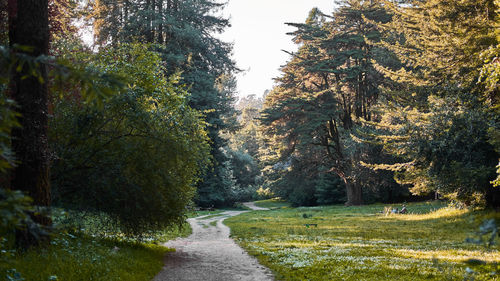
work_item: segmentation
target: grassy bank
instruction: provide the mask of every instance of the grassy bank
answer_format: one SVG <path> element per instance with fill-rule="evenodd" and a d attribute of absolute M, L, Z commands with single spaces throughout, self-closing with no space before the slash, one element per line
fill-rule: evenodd
<path fill-rule="evenodd" d="M 279 280 L 464 280 L 464 277 L 473 277 L 477 280 L 499 280 L 497 275 L 491 275 L 497 270 L 495 263 L 500 262 L 499 246 L 488 249 L 484 246 L 466 243 L 465 239 L 472 236 L 483 219 L 490 217 L 500 218 L 498 214 L 443 208 L 441 204 L 421 203 L 407 206 L 411 214 L 383 214 L 384 205 L 375 205 L 356 207 L 335 206 L 303 208 L 284 208 L 276 210 L 246 213 L 226 220 L 225 224 L 231 227 L 232 237 L 251 254 L 257 257 L 262 264 L 272 269 Z M 481 261 L 470 261 L 470 259 L 480 259 Z"/>
<path fill-rule="evenodd" d="M 35 250 L 31 250 L 25 253 L 12 253 L 12 257 L 7 262 L 0 265 L 0 277 L 9 276 L 13 279 L 6 278 L 6 280 L 31 280 L 36 281 L 61 280 L 151 280 L 161 269 L 163 265 L 163 256 L 169 249 L 158 245 L 126 242 L 118 242 L 107 239 L 98 239 L 90 237 L 75 236 L 68 234 L 61 234 L 54 238 L 49 245 Z"/>
<path fill-rule="evenodd" d="M 150 280 L 161 270 L 165 253 L 172 250 L 158 244 L 175 238 L 188 236 L 192 231 L 187 222 L 184 227 L 180 229 L 175 228 L 171 230 L 154 233 L 154 239 L 145 240 L 151 242 L 139 242 L 132 239 L 124 239 L 123 235 L 110 236 L 110 238 L 94 237 L 81 233 L 76 235 L 61 233 L 54 236 L 49 244 L 23 253 L 19 252 L 4 250 L 0 256 L 0 280 L 12 280 L 19 281 L 24 280 L 37 281 L 60 280 L 86 280 L 128 280 L 133 281 Z"/>

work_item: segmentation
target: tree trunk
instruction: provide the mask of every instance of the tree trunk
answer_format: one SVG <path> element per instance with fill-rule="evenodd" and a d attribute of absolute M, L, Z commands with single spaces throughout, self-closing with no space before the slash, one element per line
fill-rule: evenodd
<path fill-rule="evenodd" d="M 163 39 L 163 22 L 164 18 L 163 11 L 163 0 L 160 0 L 156 3 L 158 3 L 158 8 L 157 6 L 158 12 L 158 17 L 160 21 L 158 27 L 157 40 L 159 44 L 163 44 L 164 40 Z"/>
<path fill-rule="evenodd" d="M 146 3 L 146 32 L 145 30 L 146 36 L 146 42 L 151 43 L 153 42 L 153 38 L 152 21 L 154 11 L 154 7 L 152 4 L 151 0 L 147 0 Z"/>
<path fill-rule="evenodd" d="M 346 188 L 347 197 L 347 201 L 345 204 L 346 206 L 363 205 L 362 187 L 352 182 L 347 178 L 343 178 Z"/>
<path fill-rule="evenodd" d="M 21 190 L 33 198 L 35 206 L 50 206 L 49 160 L 48 141 L 47 142 L 48 106 L 47 71 L 45 64 L 38 66 L 39 78 L 32 76 L 30 66 L 24 65 L 20 72 L 15 71 L 17 66 L 12 67 L 10 87 L 11 96 L 16 102 L 18 106 L 17 111 L 22 115 L 19 119 L 21 127 L 12 130 L 12 148 L 19 163 L 14 169 L 11 184 L 11 189 Z M 33 47 L 29 50 L 16 50 L 16 52 L 27 54 L 34 57 L 48 54 L 49 35 L 48 16 L 48 0 L 9 0 L 9 31 L 10 47 L 17 45 Z M 50 219 L 39 216 L 33 216 L 36 222 L 46 225 L 51 224 Z M 25 239 L 20 234 L 19 239 Z M 28 245 L 33 243 L 27 240 Z"/>

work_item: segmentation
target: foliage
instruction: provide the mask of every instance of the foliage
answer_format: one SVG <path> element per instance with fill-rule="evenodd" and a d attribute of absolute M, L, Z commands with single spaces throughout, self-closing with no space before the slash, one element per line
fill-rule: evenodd
<path fill-rule="evenodd" d="M 235 189 L 238 188 L 229 161 L 224 161 L 226 162 L 216 164 L 213 168 L 203 180 L 203 188 L 198 187 L 196 201 L 197 205 L 204 207 L 218 207 L 231 205 L 235 199 Z"/>
<path fill-rule="evenodd" d="M 44 225 L 51 220 L 45 219 L 50 211 L 46 208 L 31 206 L 33 199 L 19 191 L 10 191 L 12 175 L 11 169 L 22 163 L 16 159 L 12 150 L 12 130 L 21 126 L 17 120 L 23 117 L 17 111 L 23 110 L 14 101 L 7 98 L 7 86 L 9 82 L 8 69 L 18 74 L 24 71 L 23 79 L 32 78 L 41 83 L 45 83 L 65 81 L 69 83 L 78 83 L 82 92 L 82 98 L 86 101 L 102 102 L 102 100 L 123 87 L 121 79 L 117 76 L 104 74 L 88 68 L 72 65 L 66 61 L 45 55 L 34 57 L 22 52 L 28 52 L 33 48 L 28 46 L 20 46 L 15 44 L 10 48 L 0 45 L 0 109 L 1 113 L 0 130 L 0 151 L 2 159 L 0 161 L 0 212 L 2 213 L 3 221 L 0 227 L 0 235 L 11 235 L 16 231 L 16 245 L 26 247 L 35 244 L 48 237 L 51 227 L 47 227 L 40 224 L 41 219 Z M 47 67 L 51 70 L 48 76 L 43 75 L 43 67 Z M 42 202 L 34 200 L 37 206 Z M 61 85 L 56 82 L 56 87 Z M 45 185 L 44 189 L 49 187 Z M 22 236 L 18 234 L 22 232 Z"/>
<path fill-rule="evenodd" d="M 258 131 L 258 119 L 260 116 L 260 109 L 262 106 L 262 99 L 254 97 L 256 95 L 251 95 L 241 99 L 235 106 L 239 114 L 234 117 L 239 125 L 233 130 L 226 130 L 222 136 L 229 140 L 226 149 L 231 167 L 236 184 L 235 193 L 235 200 L 241 202 L 255 200 L 257 195 L 256 191 L 263 183 L 259 157 L 259 150 L 264 145 L 261 140 L 260 134 Z"/>
<path fill-rule="evenodd" d="M 481 246 L 466 243 L 465 239 L 469 233 L 476 229 L 476 224 L 487 218 L 498 218 L 498 214 L 493 212 L 476 212 L 445 207 L 442 203 L 429 202 L 406 204 L 409 214 L 392 214 L 385 216 L 382 212 L 385 206 L 380 204 L 346 208 L 342 206 L 287 208 L 262 212 L 252 212 L 228 219 L 224 222 L 231 227 L 233 238 L 252 255 L 256 256 L 262 264 L 273 270 L 277 279 L 284 280 L 441 280 L 447 278 L 432 260 L 438 260 L 441 268 L 446 270 L 449 280 L 462 280 L 467 268 L 474 269 L 476 280 L 491 280 L 491 275 L 500 259 L 497 244 L 488 250 Z M 483 260 L 483 265 L 466 263 L 471 256 Z M 318 224 L 307 228 L 305 224 Z"/>
<path fill-rule="evenodd" d="M 139 236 L 131 236 L 127 233 L 122 231 L 121 225 L 112 217 L 103 212 L 99 213 L 85 212 L 53 208 L 51 217 L 55 228 L 61 233 L 71 233 L 80 236 L 85 236 L 101 238 L 111 238 L 118 242 L 148 243 L 159 244 L 178 237 L 188 237 L 192 232 L 190 225 L 185 220 L 181 226 L 178 225 L 157 230 L 147 230 Z M 186 216 L 191 217 L 190 212 Z"/>
<path fill-rule="evenodd" d="M 0 238 L 16 229 L 24 227 L 26 223 L 25 222 L 28 218 L 28 212 L 33 211 L 33 207 L 31 205 L 32 201 L 29 197 L 25 195 L 20 191 L 14 191 L 4 188 L 0 188 Z"/>
<path fill-rule="evenodd" d="M 4 46 L 0 46 L 0 80 L 2 95 L 2 105 L 6 107 L 15 108 L 13 101 L 5 98 L 9 78 L 7 69 L 15 69 L 16 72 L 21 72 L 24 66 L 28 68 L 29 76 L 35 78 L 40 82 L 50 84 L 55 90 L 64 91 L 63 86 L 71 85 L 79 89 L 81 100 L 86 103 L 96 103 L 101 106 L 103 101 L 124 88 L 124 77 L 104 71 L 100 71 L 88 64 L 80 63 L 75 63 L 74 56 L 71 61 L 66 57 L 62 56 L 56 57 L 46 55 L 42 55 L 34 57 L 23 53 L 14 52 L 15 50 L 22 51 L 29 51 L 32 47 L 16 45 L 11 48 Z M 49 70 L 47 81 L 42 78 L 41 69 L 42 65 L 46 66 Z M 19 117 L 19 113 L 11 113 L 11 116 L 6 116 L 5 122 L 13 122 L 13 117 Z M 85 53 L 82 53 L 80 59 L 84 57 Z"/>
<path fill-rule="evenodd" d="M 5 175 L 9 169 L 15 165 L 15 158 L 12 152 L 10 145 L 10 132 L 13 127 L 19 126 L 19 123 L 17 121 L 18 114 L 13 110 L 15 104 L 12 100 L 7 98 L 5 92 L 5 88 L 0 88 L 0 155 L 0 172 L 2 180 L 1 187 L 5 187 Z M 2 84 L 0 87 L 4 87 Z"/>
<path fill-rule="evenodd" d="M 391 126 L 391 120 L 406 120 L 406 124 L 394 130 L 397 136 L 404 136 L 403 139 L 392 138 L 380 135 L 376 138 L 385 142 L 385 149 L 389 152 L 405 157 L 413 162 L 401 166 L 393 165 L 385 166 L 396 171 L 396 178 L 400 184 L 413 184 L 411 191 L 415 194 L 426 194 L 433 190 L 437 190 L 453 199 L 459 200 L 467 204 L 479 203 L 475 198 L 476 196 L 483 197 L 489 189 L 489 182 L 494 174 L 494 165 L 497 159 L 495 151 L 488 141 L 487 136 L 488 126 L 487 115 L 480 111 L 475 111 L 449 103 L 445 99 L 430 96 L 429 100 L 432 113 L 421 113 L 413 109 L 408 109 L 386 115 L 380 125 L 386 125 Z M 372 165 L 376 169 L 384 169 L 379 165 Z"/>
<path fill-rule="evenodd" d="M 391 69 L 378 65 L 377 69 L 392 80 L 384 88 L 385 102 L 378 106 L 384 120 L 379 124 L 371 124 L 380 129 L 375 139 L 384 144 L 386 151 L 396 156 L 398 163 L 371 164 L 371 168 L 395 171 L 398 182 L 412 185 L 412 193 L 419 194 L 435 191 L 469 205 L 478 204 L 498 205 L 498 193 L 489 183 L 494 177 L 494 169 L 499 155 L 494 150 L 498 120 L 495 73 L 492 55 L 498 40 L 495 27 L 498 21 L 494 0 L 474 1 L 408 1 L 411 5 L 400 5 L 387 1 L 381 1 L 392 16 L 391 22 L 378 25 L 385 35 L 381 45 L 391 50 L 403 64 L 400 69 Z"/>
<path fill-rule="evenodd" d="M 229 133 L 229 146 L 232 150 L 249 155 L 255 161 L 259 162 L 258 156 L 260 148 L 264 146 L 261 135 L 259 131 L 259 119 L 261 116 L 260 112 L 263 106 L 263 99 L 259 98 L 254 95 L 250 95 L 240 99 L 235 106 L 239 113 L 237 117 L 239 127 L 233 132 Z"/>
<path fill-rule="evenodd" d="M 207 128 L 211 146 L 211 155 L 215 169 L 208 170 L 198 185 L 197 203 L 201 205 L 230 205 L 234 199 L 231 184 L 229 167 L 225 163 L 230 159 L 224 151 L 227 143 L 220 135 L 221 131 L 231 128 L 234 123 L 230 118 L 234 112 L 232 105 L 234 101 L 235 83 L 233 74 L 236 70 L 235 64 L 230 58 L 232 46 L 219 39 L 215 36 L 229 26 L 229 21 L 217 14 L 226 4 L 211 0 L 191 0 L 183 1 L 173 0 L 139 1 L 135 0 L 127 1 L 119 5 L 110 0 L 99 0 L 91 3 L 88 10 L 89 20 L 93 20 L 93 25 L 98 45 L 102 46 L 139 41 L 154 44 L 154 48 L 160 55 L 162 62 L 169 66 L 164 69 L 168 76 L 179 73 L 180 83 L 189 86 L 188 102 L 191 107 L 204 113 L 204 120 L 209 124 Z"/>
<path fill-rule="evenodd" d="M 11 148 L 10 134 L 13 128 L 19 127 L 19 123 L 17 119 L 19 115 L 15 110 L 15 102 L 7 97 L 6 92 L 5 82 L 0 74 L 0 253 L 0 261 L 5 262 L 9 257 L 6 253 L 5 249 L 7 241 L 7 237 L 10 239 L 15 230 L 28 229 L 30 233 L 37 236 L 41 231 L 40 227 L 30 219 L 29 213 L 35 211 L 32 205 L 32 199 L 19 190 L 9 190 L 9 182 L 10 170 L 16 166 L 16 160 Z M 0 64 L 4 63 L 12 57 L 5 53 L 6 48 L 0 47 L 0 51 L 1 55 Z"/>
<path fill-rule="evenodd" d="M 500 45 L 495 45 L 481 53 L 481 57 L 485 64 L 482 66 L 480 75 L 479 82 L 484 85 L 486 93 L 485 98 L 487 103 L 490 104 L 491 110 L 499 116 L 500 114 L 500 58 Z M 500 154 L 500 126 L 498 121 L 489 127 L 488 133 L 490 142 L 495 148 L 498 154 Z M 494 187 L 500 186 L 500 158 L 497 168 L 497 178 L 492 183 Z M 500 1 L 496 1 L 497 11 L 497 17 L 499 17 L 500 11 Z M 497 27 L 497 41 L 500 36 L 500 32 Z"/>
<path fill-rule="evenodd" d="M 492 182 L 492 183 L 494 187 L 499 187 L 500 185 L 500 161 L 499 164 L 497 166 L 497 175 L 498 175 L 496 179 L 493 181 Z"/>
<path fill-rule="evenodd" d="M 259 200 L 263 200 L 270 199 L 275 197 L 275 194 L 269 189 L 271 188 L 263 188 L 261 185 L 256 191 L 256 198 Z"/>
<path fill-rule="evenodd" d="M 315 182 L 315 195 L 316 201 L 318 205 L 324 205 L 339 204 L 345 202 L 345 188 L 344 184 L 340 178 L 336 176 L 330 174 L 321 174 Z"/>
<path fill-rule="evenodd" d="M 187 105 L 186 92 L 178 83 L 176 75 L 168 77 L 163 75 L 164 70 L 158 54 L 147 50 L 149 45 L 127 44 L 104 49 L 89 60 L 93 66 L 104 71 L 128 77 L 128 88 L 123 92 L 110 98 L 102 107 L 92 103 L 83 105 L 80 101 L 78 91 L 60 92 L 53 97 L 54 114 L 50 122 L 50 143 L 55 154 L 52 174 L 55 204 L 77 210 L 106 213 L 125 233 L 139 235 L 144 232 L 182 224 L 186 210 L 194 195 L 194 186 L 209 160 L 207 138 L 201 116 Z"/>

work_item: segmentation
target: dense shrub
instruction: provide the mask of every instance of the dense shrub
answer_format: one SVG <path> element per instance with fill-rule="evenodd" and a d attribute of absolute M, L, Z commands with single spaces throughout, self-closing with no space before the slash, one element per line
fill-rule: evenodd
<path fill-rule="evenodd" d="M 187 93 L 177 82 L 176 77 L 167 77 L 161 74 L 165 71 L 158 54 L 147 50 L 148 46 L 136 44 L 105 48 L 91 58 L 94 67 L 102 71 L 123 76 L 129 82 L 127 90 L 113 96 L 101 105 L 81 102 L 77 90 L 57 93 L 53 100 L 54 114 L 50 121 L 50 142 L 54 155 L 52 172 L 54 204 L 68 208 L 95 213 L 100 212 L 107 214 L 127 233 L 136 234 L 182 223 L 187 206 L 195 194 L 194 186 L 209 160 L 207 137 L 199 113 L 189 107 L 186 100 Z"/>

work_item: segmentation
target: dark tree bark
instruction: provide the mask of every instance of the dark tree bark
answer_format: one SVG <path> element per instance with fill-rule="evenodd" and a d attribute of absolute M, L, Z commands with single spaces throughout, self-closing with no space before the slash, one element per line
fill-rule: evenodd
<path fill-rule="evenodd" d="M 158 26 L 157 37 L 157 43 L 162 44 L 163 44 L 164 40 L 163 39 L 163 23 L 162 23 L 164 18 L 163 11 L 163 0 L 159 0 L 157 1 L 158 17 L 160 22 Z"/>
<path fill-rule="evenodd" d="M 321 145 L 325 147 L 328 155 L 333 161 L 333 167 L 330 169 L 339 176 L 345 183 L 347 199 L 346 206 L 359 205 L 363 205 L 363 200 L 362 187 L 357 183 L 352 181 L 352 173 L 353 160 L 348 158 L 348 156 L 343 152 L 344 148 L 341 142 L 336 120 L 332 118 L 328 123 L 326 132 L 328 133 L 322 138 Z"/>
<path fill-rule="evenodd" d="M 146 14 L 146 41 L 152 44 L 154 35 L 152 20 L 153 22 L 154 8 L 155 8 L 154 4 L 154 0 L 147 0 L 146 3 L 146 10 L 145 8 Z"/>
<path fill-rule="evenodd" d="M 345 186 L 346 184 L 347 197 L 347 201 L 345 204 L 346 206 L 361 205 L 363 204 L 362 188 L 358 185 L 349 181 L 349 180 L 344 178 Z"/>
<path fill-rule="evenodd" d="M 33 198 L 35 206 L 49 206 L 51 201 L 49 175 L 49 156 L 47 138 L 48 108 L 47 70 L 45 65 L 39 65 L 37 70 L 40 77 L 34 77 L 31 73 L 32 69 L 25 64 L 20 72 L 16 71 L 14 66 L 11 73 L 10 94 L 18 106 L 17 111 L 22 115 L 19 119 L 21 127 L 12 130 L 12 148 L 19 163 L 14 169 L 11 184 L 11 189 L 21 190 Z M 16 48 L 15 52 L 24 53 L 34 57 L 48 54 L 49 36 L 48 13 L 48 0 L 9 0 L 9 38 L 11 47 L 20 46 L 30 46 L 30 50 Z M 48 218 L 40 216 L 32 217 L 36 222 L 46 225 L 51 223 Z M 24 237 L 18 235 L 18 239 L 29 239 Z M 32 242 L 24 241 L 29 244 Z"/>

